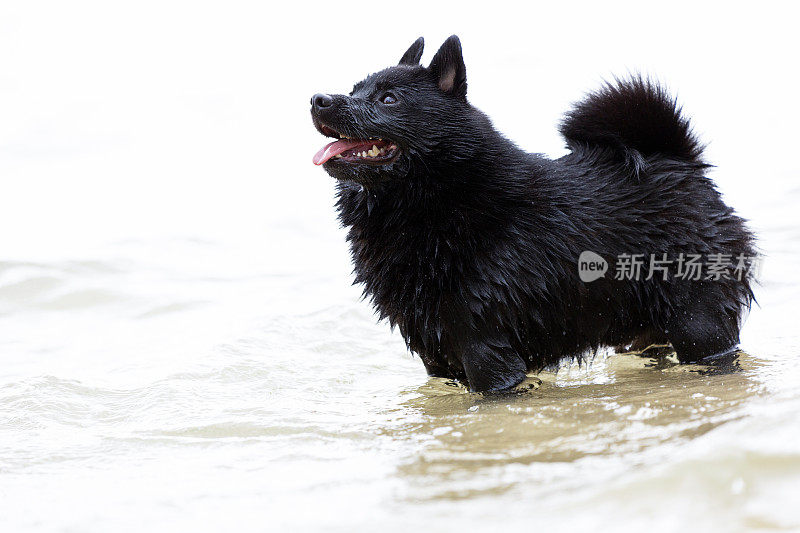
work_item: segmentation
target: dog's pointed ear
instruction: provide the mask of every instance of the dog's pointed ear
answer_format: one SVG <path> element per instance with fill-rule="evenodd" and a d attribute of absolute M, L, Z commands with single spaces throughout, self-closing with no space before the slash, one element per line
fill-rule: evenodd
<path fill-rule="evenodd" d="M 467 85 L 466 78 L 466 72 L 460 41 L 456 35 L 451 35 L 443 44 L 432 59 L 429 69 L 436 79 L 439 87 L 442 91 L 462 97 L 466 96 Z"/>
<path fill-rule="evenodd" d="M 424 41 L 423 37 L 419 37 L 409 48 L 404 54 L 400 60 L 398 65 L 418 65 L 422 55 L 424 47 Z"/>

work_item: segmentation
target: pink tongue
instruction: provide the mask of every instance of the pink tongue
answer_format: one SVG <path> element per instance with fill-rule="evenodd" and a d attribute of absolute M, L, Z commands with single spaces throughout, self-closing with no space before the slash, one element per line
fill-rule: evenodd
<path fill-rule="evenodd" d="M 313 158 L 313 163 L 316 165 L 322 165 L 331 158 L 358 146 L 361 146 L 366 144 L 364 140 L 356 140 L 340 139 L 327 145 L 318 151 Z"/>

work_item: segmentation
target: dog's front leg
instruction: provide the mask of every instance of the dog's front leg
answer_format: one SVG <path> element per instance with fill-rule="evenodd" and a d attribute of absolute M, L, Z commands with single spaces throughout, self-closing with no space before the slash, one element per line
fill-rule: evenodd
<path fill-rule="evenodd" d="M 469 387 L 472 392 L 496 392 L 509 389 L 517 385 L 526 378 L 527 366 L 522 358 L 510 346 L 502 342 L 488 342 L 483 340 L 470 342 L 464 345 L 461 354 L 461 360 L 467 379 Z"/>

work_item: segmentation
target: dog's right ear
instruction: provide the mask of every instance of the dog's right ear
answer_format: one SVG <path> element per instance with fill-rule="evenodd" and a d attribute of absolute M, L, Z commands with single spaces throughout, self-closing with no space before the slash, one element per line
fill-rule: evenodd
<path fill-rule="evenodd" d="M 419 37 L 404 54 L 400 60 L 398 65 L 418 65 L 422 55 L 424 47 L 424 41 L 423 37 Z"/>

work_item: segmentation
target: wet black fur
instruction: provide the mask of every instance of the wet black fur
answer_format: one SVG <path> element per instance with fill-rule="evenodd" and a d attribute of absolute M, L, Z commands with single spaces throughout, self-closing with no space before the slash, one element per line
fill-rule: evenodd
<path fill-rule="evenodd" d="M 621 254 L 726 254 L 755 256 L 753 237 L 707 178 L 701 147 L 673 100 L 658 85 L 638 77 L 610 84 L 579 103 L 567 115 L 560 128 L 572 153 L 555 160 L 523 151 L 496 131 L 487 117 L 467 102 L 465 69 L 458 37 L 452 36 L 442 46 L 427 69 L 419 65 L 423 39 L 414 43 L 398 65 L 372 75 L 356 85 L 350 95 L 335 95 L 332 107 L 312 110 L 314 122 L 352 137 L 379 137 L 397 142 L 402 152 L 394 162 L 380 166 L 344 164 L 332 159 L 324 168 L 338 180 L 338 206 L 342 223 L 348 228 L 356 282 L 362 284 L 381 317 L 398 326 L 410 349 L 420 355 L 430 375 L 460 379 L 476 391 L 503 390 L 519 383 L 527 373 L 604 346 L 670 341 L 682 362 L 694 361 L 736 347 L 742 313 L 752 302 L 751 279 L 691 280 L 614 280 L 614 258 Z M 608 275 L 587 284 L 578 279 L 578 255 L 585 250 L 595 251 L 611 262 Z M 389 91 L 398 101 L 388 106 L 380 100 Z"/>

